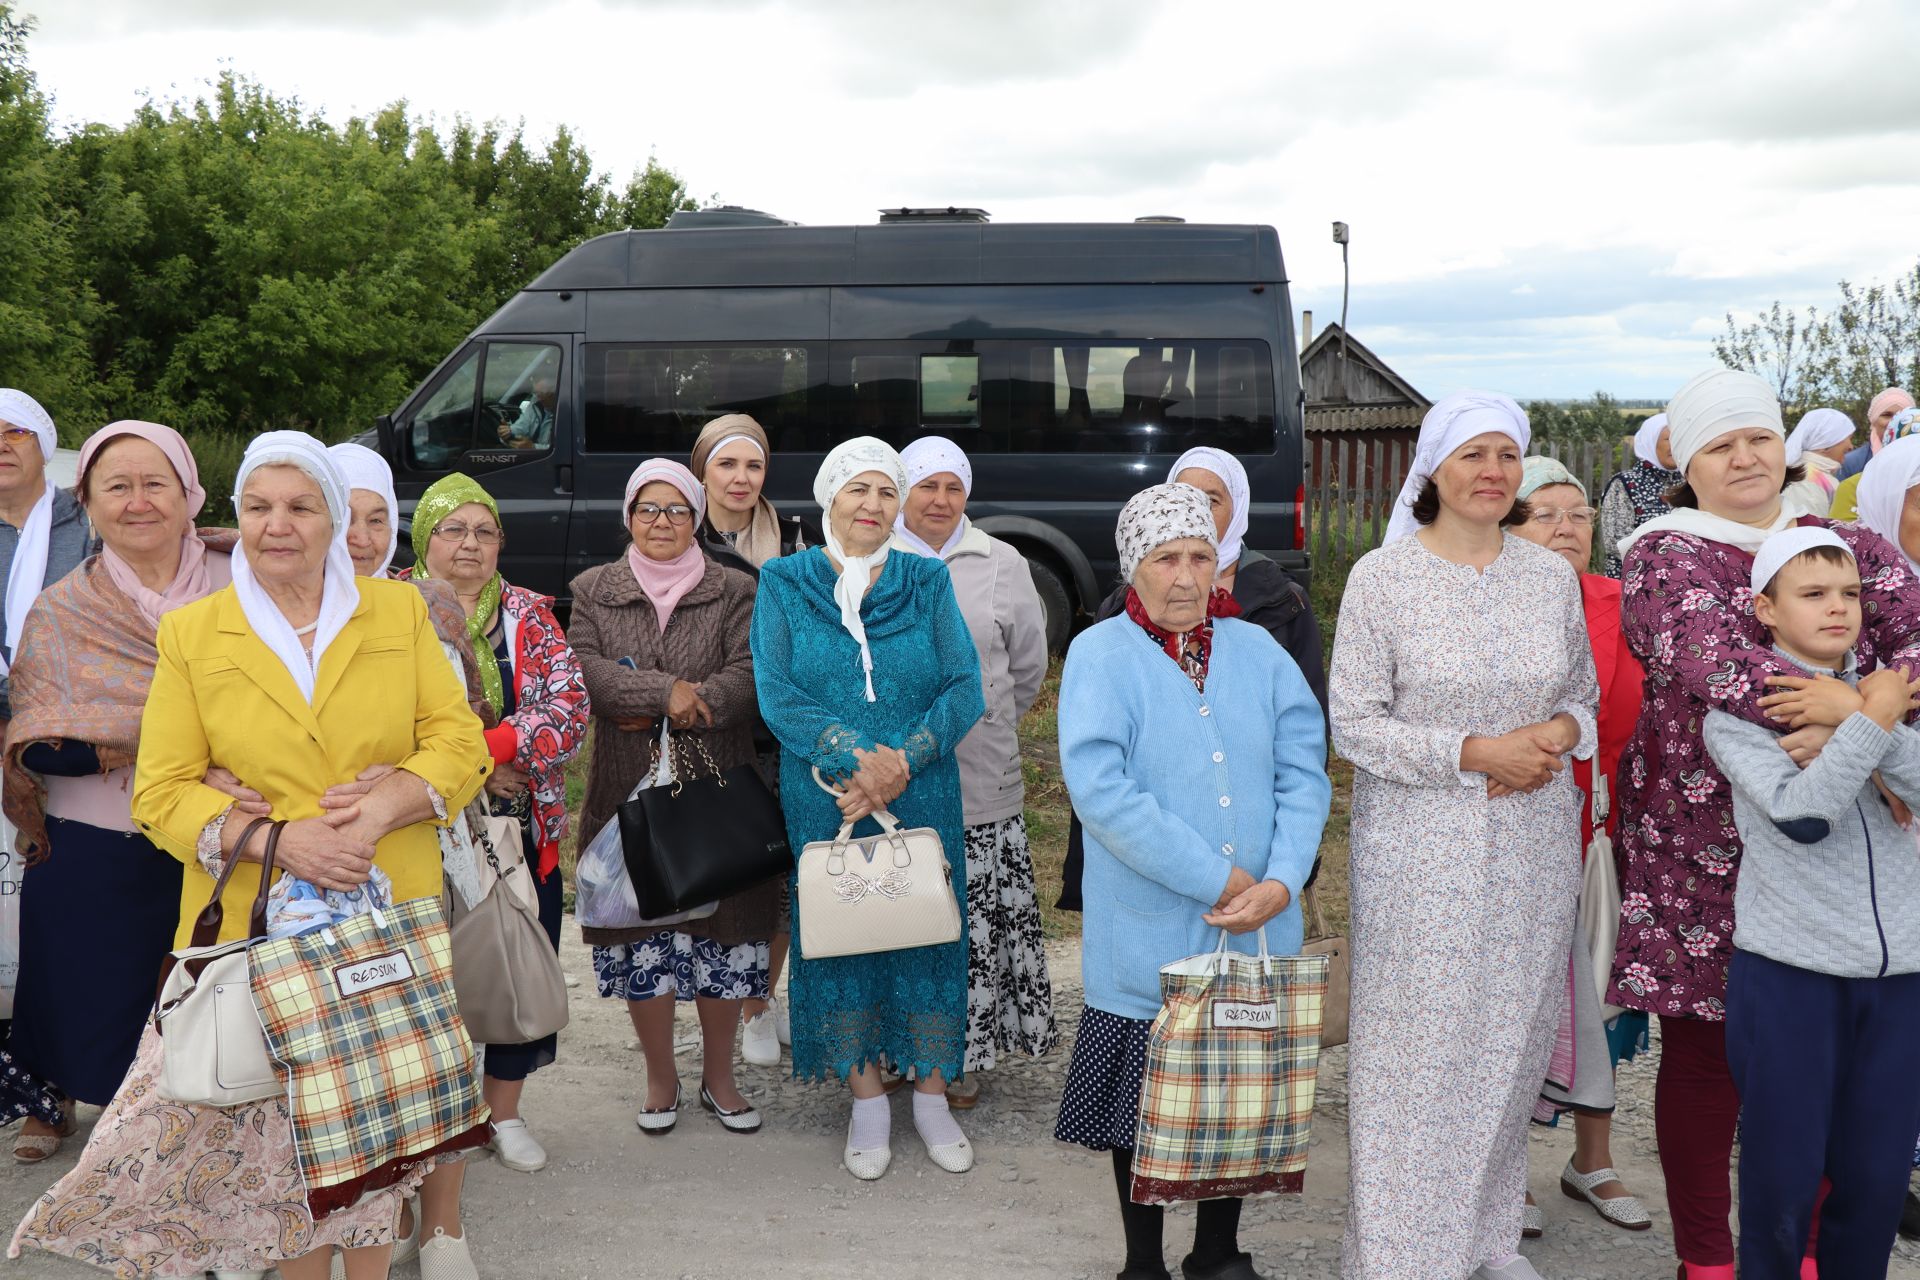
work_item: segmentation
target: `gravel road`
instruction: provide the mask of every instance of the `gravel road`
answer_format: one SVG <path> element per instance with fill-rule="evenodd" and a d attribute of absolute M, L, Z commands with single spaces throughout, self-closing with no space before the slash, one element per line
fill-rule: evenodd
<path fill-rule="evenodd" d="M 962 1121 L 979 1153 L 975 1170 L 949 1176 L 929 1163 L 913 1134 L 907 1100 L 896 1101 L 893 1169 L 877 1184 L 858 1183 L 838 1166 L 847 1106 L 843 1089 L 797 1084 L 775 1069 L 741 1067 L 742 1085 L 768 1117 L 759 1136 L 731 1136 L 698 1110 L 683 1111 L 679 1129 L 662 1139 L 646 1138 L 631 1123 L 642 1096 L 643 1062 L 621 1007 L 593 996 L 590 962 L 569 919 L 562 959 L 582 981 L 559 1061 L 530 1082 L 524 1113 L 553 1156 L 546 1171 L 522 1176 L 483 1159 L 470 1171 L 466 1201 L 470 1232 L 484 1277 L 540 1276 L 545 1280 L 681 1280 L 760 1277 L 830 1280 L 871 1277 L 1103 1279 L 1117 1271 L 1121 1255 L 1108 1159 L 1055 1143 L 1051 1136 L 1067 1051 L 988 1073 L 981 1105 Z M 1653 1059 L 1643 1057 L 1622 1069 L 1614 1151 L 1626 1180 L 1655 1214 L 1652 1232 L 1622 1232 L 1558 1193 L 1557 1174 L 1571 1149 L 1571 1129 L 1532 1132 L 1532 1185 L 1548 1216 L 1548 1235 L 1524 1248 L 1546 1280 L 1665 1280 L 1675 1268 L 1652 1132 Z M 1337 1276 L 1345 1202 L 1346 1050 L 1324 1056 L 1305 1195 L 1254 1201 L 1246 1212 L 1242 1237 L 1263 1273 L 1277 1280 L 1327 1280 Z M 77 1138 L 47 1167 L 0 1166 L 0 1215 L 16 1223 L 37 1193 L 75 1158 Z M 1059 1006 L 1069 1040 L 1079 1008 L 1078 945 L 1051 944 Z M 99 1272 L 40 1253 L 0 1268 L 0 1275 L 70 1280 Z M 698 1039 L 690 1010 L 681 1010 L 682 1077 L 691 1092 L 699 1077 Z M 1168 1256 L 1175 1266 L 1191 1235 L 1191 1212 L 1175 1209 L 1168 1226 Z M 1902 1243 L 1890 1274 L 1898 1280 L 1920 1280 L 1920 1251 Z M 411 1263 L 395 1274 L 413 1280 Z"/>

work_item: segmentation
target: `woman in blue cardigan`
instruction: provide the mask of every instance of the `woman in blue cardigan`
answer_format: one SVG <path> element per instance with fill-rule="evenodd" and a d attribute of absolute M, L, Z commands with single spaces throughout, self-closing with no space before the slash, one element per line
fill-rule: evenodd
<path fill-rule="evenodd" d="M 1296 898 L 1313 864 L 1331 798 L 1321 706 L 1295 663 L 1264 629 L 1237 619 L 1232 596 L 1212 587 L 1219 544 L 1205 493 L 1185 484 L 1162 484 L 1138 493 L 1124 508 L 1116 532 L 1122 572 L 1129 584 L 1124 614 L 1094 625 L 1073 642 L 1064 667 L 1058 717 L 1063 772 L 1085 830 L 1083 972 L 1086 1000 L 1055 1132 L 1059 1139 L 1112 1153 L 1128 1254 L 1121 1280 L 1168 1280 L 1162 1249 L 1163 1209 L 1130 1202 L 1131 1163 L 1150 1026 L 1161 1007 L 1160 966 L 1213 949 L 1223 927 L 1237 950 L 1252 952 L 1262 926 L 1274 954 L 1298 953 L 1303 926 Z M 1186 1280 L 1258 1280 L 1237 1239 L 1240 1199 L 1201 1202 L 1193 1251 L 1181 1263 Z"/>

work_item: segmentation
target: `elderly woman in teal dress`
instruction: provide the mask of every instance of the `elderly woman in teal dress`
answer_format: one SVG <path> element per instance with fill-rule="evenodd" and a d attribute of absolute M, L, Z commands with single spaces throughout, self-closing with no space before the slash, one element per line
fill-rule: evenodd
<path fill-rule="evenodd" d="M 763 565 L 750 637 L 763 719 L 781 743 L 781 796 L 795 856 L 808 842 L 831 838 L 844 820 L 862 820 L 884 806 L 907 828 L 932 827 L 940 833 L 958 902 L 966 903 L 960 776 L 952 751 L 984 712 L 978 659 L 944 565 L 928 558 L 888 554 L 887 543 L 906 488 L 904 468 L 895 450 L 875 438 L 859 436 L 828 453 L 813 488 L 826 517 L 825 544 Z M 934 1163 L 956 1174 L 972 1167 L 973 1151 L 947 1107 L 946 1086 L 961 1076 L 967 1029 L 967 931 L 954 943 L 858 956 L 809 958 L 801 945 L 797 893 L 790 987 L 795 1077 L 846 1079 L 854 1099 L 843 1163 L 857 1178 L 878 1179 L 891 1163 L 891 1111 L 881 1078 L 882 1065 L 913 1076 L 914 1126 Z M 814 768 L 840 785 L 838 800 L 813 782 Z"/>

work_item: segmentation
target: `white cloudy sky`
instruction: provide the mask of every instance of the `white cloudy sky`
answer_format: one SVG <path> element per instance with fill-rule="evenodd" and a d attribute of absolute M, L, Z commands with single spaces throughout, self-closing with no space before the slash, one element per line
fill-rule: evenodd
<path fill-rule="evenodd" d="M 1527 396 L 1662 396 L 1705 362 L 1727 311 L 1751 312 L 1775 300 L 1826 302 L 1837 279 L 1889 279 L 1920 260 L 1920 5 L 1908 0 L 1611 0 L 1603 4 L 1141 0 L 560 0 L 15 0 L 40 20 L 30 57 L 62 123 L 123 120 L 144 96 L 190 97 L 227 66 L 339 118 L 404 98 L 423 116 L 522 119 L 536 135 L 570 124 L 602 167 L 621 178 L 653 152 L 695 191 L 812 223 L 870 222 L 879 206 L 951 203 L 986 207 L 997 220 L 1119 220 L 1159 213 L 1278 226 L 1299 306 L 1337 318 L 1341 268 L 1329 221 L 1353 225 L 1352 328 L 1430 396 L 1476 384 Z"/>

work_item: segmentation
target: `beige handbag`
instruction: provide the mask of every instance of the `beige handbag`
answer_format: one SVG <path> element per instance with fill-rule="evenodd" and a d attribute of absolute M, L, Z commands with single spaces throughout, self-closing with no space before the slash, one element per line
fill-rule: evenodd
<path fill-rule="evenodd" d="M 807 843 L 798 861 L 796 906 L 802 954 L 808 959 L 876 953 L 956 942 L 961 936 L 961 915 L 951 882 L 951 869 L 938 832 L 931 828 L 903 829 L 884 808 L 873 815 L 882 833 L 854 839 L 852 822 L 842 824 L 834 839 Z M 831 794 L 841 795 L 814 770 L 815 781 Z"/>
<path fill-rule="evenodd" d="M 480 901 L 468 911 L 456 905 L 450 929 L 453 981 L 461 1018 L 474 1042 L 497 1044 L 523 1044 L 557 1032 L 570 1021 L 564 971 L 533 904 L 532 873 L 520 853 L 520 828 L 511 818 L 510 835 L 496 841 L 491 822 L 475 829 L 481 852 L 481 876 L 488 887 Z"/>
<path fill-rule="evenodd" d="M 1303 891 L 1302 906 L 1306 936 L 1301 953 L 1305 955 L 1322 955 L 1328 958 L 1327 989 L 1323 1004 L 1320 1044 L 1323 1049 L 1347 1043 L 1350 996 L 1350 958 L 1347 937 L 1331 934 L 1314 888 L 1310 886 Z"/>
<path fill-rule="evenodd" d="M 216 944 L 223 919 L 222 893 L 240 860 L 238 852 L 267 819 L 259 818 L 250 823 L 216 883 L 210 901 L 197 918 L 189 947 L 173 952 L 163 964 L 159 997 L 152 1018 L 164 1045 L 159 1093 L 174 1102 L 222 1107 L 262 1101 L 285 1093 L 285 1078 L 274 1065 L 250 988 L 249 952 L 253 944 L 266 934 L 267 903 L 282 822 L 271 822 L 262 859 L 259 890 L 250 913 L 248 937 Z"/>

